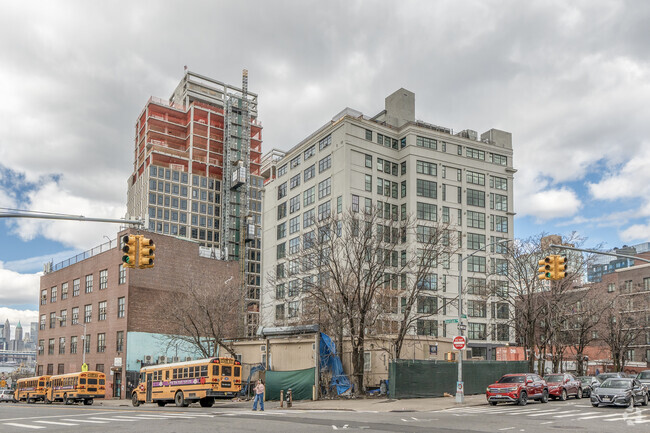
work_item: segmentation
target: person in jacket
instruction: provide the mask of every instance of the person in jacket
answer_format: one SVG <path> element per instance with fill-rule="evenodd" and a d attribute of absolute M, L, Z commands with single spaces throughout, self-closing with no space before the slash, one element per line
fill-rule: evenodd
<path fill-rule="evenodd" d="M 252 410 L 255 411 L 257 410 L 257 405 L 259 400 L 259 402 L 261 411 L 264 411 L 264 397 L 265 387 L 262 380 L 260 378 L 257 382 L 257 384 L 254 389 L 255 391 L 255 396 Z"/>

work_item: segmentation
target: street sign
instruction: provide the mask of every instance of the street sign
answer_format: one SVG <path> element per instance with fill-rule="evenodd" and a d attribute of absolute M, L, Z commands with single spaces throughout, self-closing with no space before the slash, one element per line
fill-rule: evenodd
<path fill-rule="evenodd" d="M 453 338 L 453 348 L 457 350 L 461 350 L 465 349 L 466 345 L 466 338 L 463 336 L 457 336 Z"/>
<path fill-rule="evenodd" d="M 445 319 L 445 323 L 458 323 L 458 319 Z"/>

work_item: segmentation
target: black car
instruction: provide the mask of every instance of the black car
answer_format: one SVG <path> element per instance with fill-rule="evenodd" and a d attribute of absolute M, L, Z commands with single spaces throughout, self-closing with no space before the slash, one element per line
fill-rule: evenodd
<path fill-rule="evenodd" d="M 637 375 L 636 378 L 638 380 L 643 384 L 650 388 L 650 370 L 644 370 Z"/>
<path fill-rule="evenodd" d="M 640 403 L 644 406 L 648 406 L 648 388 L 636 379 L 626 378 L 610 378 L 602 382 L 600 386 L 594 390 L 591 395 L 591 402 L 592 406 L 597 407 L 601 404 L 628 407 Z"/>
<path fill-rule="evenodd" d="M 581 376 L 577 378 L 579 379 L 582 385 L 582 389 L 583 397 L 590 397 L 592 391 L 600 385 L 600 381 L 594 376 Z"/>
<path fill-rule="evenodd" d="M 610 372 L 608 373 L 602 373 L 596 376 L 598 380 L 602 383 L 605 380 L 609 378 L 625 378 L 627 377 L 625 373 L 621 372 Z"/>

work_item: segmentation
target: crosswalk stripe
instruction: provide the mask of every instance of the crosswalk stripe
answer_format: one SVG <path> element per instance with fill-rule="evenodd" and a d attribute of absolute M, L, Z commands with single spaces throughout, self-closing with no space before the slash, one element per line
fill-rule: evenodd
<path fill-rule="evenodd" d="M 3 423 L 3 425 L 7 425 L 12 426 L 24 428 L 37 429 L 42 429 L 47 427 L 41 426 L 37 426 L 24 424 L 16 423 Z"/>
<path fill-rule="evenodd" d="M 110 418 L 96 417 L 91 418 L 94 420 L 110 421 L 108 422 L 118 421 L 120 421 L 133 422 L 137 420 L 130 419 L 126 419 Z"/>
<path fill-rule="evenodd" d="M 552 410 L 554 411 L 549 411 L 541 412 L 534 414 L 529 414 L 525 416 L 535 417 L 540 416 L 555 415 L 562 414 L 580 412 L 576 410 L 562 411 L 558 412 L 557 410 Z"/>
<path fill-rule="evenodd" d="M 600 415 L 588 416 L 583 416 L 576 419 L 580 420 L 587 420 L 591 419 L 604 418 L 616 416 L 619 416 L 619 414 L 608 414 L 604 415 Z"/>
<path fill-rule="evenodd" d="M 40 420 L 38 420 L 33 422 L 48 424 L 56 425 L 73 426 L 77 426 L 78 424 L 52 421 Z"/>
<path fill-rule="evenodd" d="M 77 422 L 88 423 L 108 423 L 105 421 L 100 421 L 84 419 L 63 419 L 63 421 Z"/>
<path fill-rule="evenodd" d="M 128 420 L 141 420 L 143 419 L 135 416 L 131 416 L 115 415 L 113 418 Z"/>
<path fill-rule="evenodd" d="M 553 416 L 556 418 L 562 418 L 576 416 L 574 413 L 569 413 L 571 414 L 558 415 Z M 583 415 L 587 415 L 596 414 L 599 412 L 584 412 L 580 414 Z"/>

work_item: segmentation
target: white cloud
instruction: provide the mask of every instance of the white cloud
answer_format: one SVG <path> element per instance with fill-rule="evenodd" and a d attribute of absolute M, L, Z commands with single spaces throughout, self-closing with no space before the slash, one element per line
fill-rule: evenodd
<path fill-rule="evenodd" d="M 30 331 L 30 322 L 38 322 L 38 310 L 20 310 L 4 307 L 0 307 L 0 323 L 3 325 L 8 318 L 11 328 L 11 338 L 15 338 L 15 327 L 20 322 L 23 329 L 23 336 Z"/>
<path fill-rule="evenodd" d="M 635 224 L 620 232 L 620 238 L 625 242 L 632 242 L 636 241 L 643 242 L 650 240 L 650 222 L 646 224 Z"/>
<path fill-rule="evenodd" d="M 38 303 L 40 284 L 40 279 L 41 273 L 31 274 L 22 274 L 8 269 L 0 268 L 0 305 L 10 306 L 15 305 L 35 305 Z"/>
<path fill-rule="evenodd" d="M 582 204 L 575 192 L 567 188 L 562 188 L 558 189 L 548 189 L 528 195 L 520 205 L 526 210 L 526 214 L 536 217 L 536 219 L 541 221 L 564 217 L 568 217 L 577 213 L 580 209 Z"/>
<path fill-rule="evenodd" d="M 645 142 L 643 150 L 624 163 L 622 167 L 610 171 L 602 176 L 600 182 L 588 183 L 590 193 L 594 198 L 604 200 L 615 200 L 623 198 L 630 198 L 639 197 L 645 199 L 645 208 L 647 209 L 650 204 L 647 200 L 650 195 L 650 143 Z"/>

